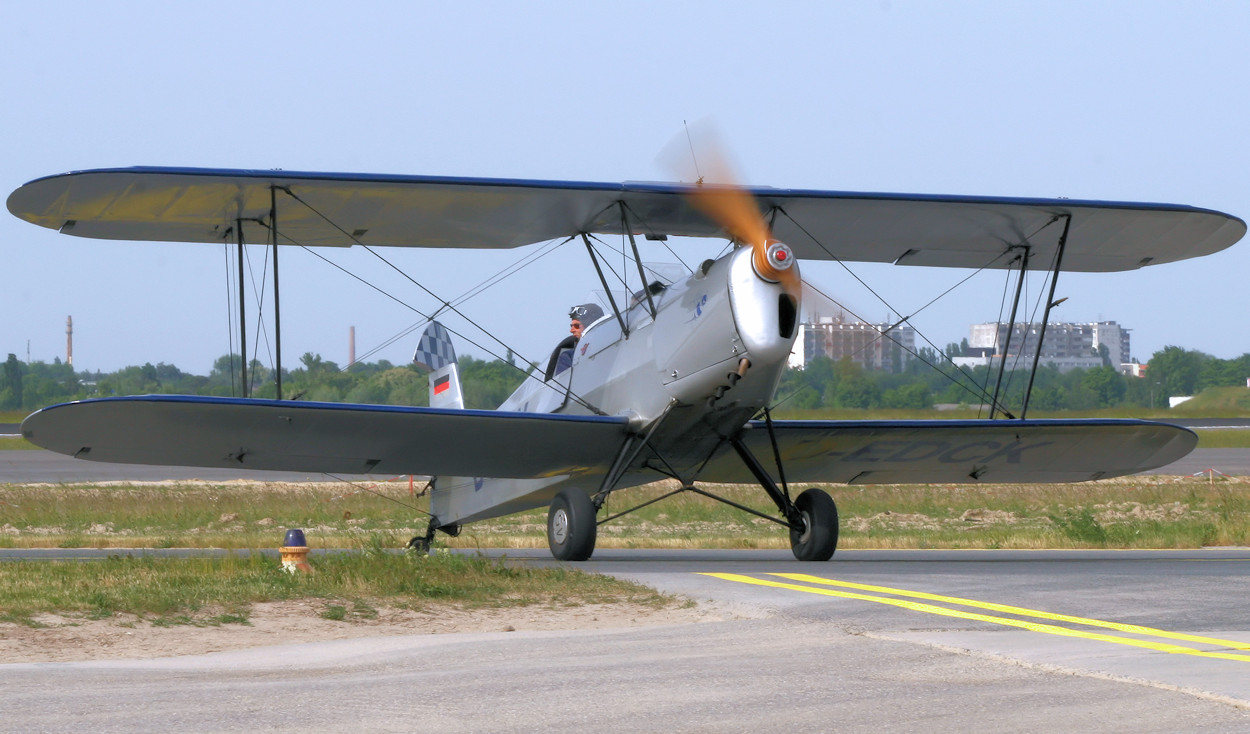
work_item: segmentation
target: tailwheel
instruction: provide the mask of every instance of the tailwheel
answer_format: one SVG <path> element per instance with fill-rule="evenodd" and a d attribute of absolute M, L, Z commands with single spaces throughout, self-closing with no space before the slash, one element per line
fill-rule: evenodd
<path fill-rule="evenodd" d="M 821 489 L 809 488 L 796 498 L 794 505 L 802 519 L 803 529 L 791 529 L 792 552 L 799 561 L 827 561 L 832 557 L 836 549 L 839 534 L 837 505 L 829 494 Z"/>
<path fill-rule="evenodd" d="M 436 531 L 441 531 L 452 537 L 457 537 L 460 533 L 463 526 L 459 523 L 454 523 L 443 525 L 438 524 L 437 518 L 432 517 L 428 525 L 425 536 L 415 536 L 407 543 L 406 548 L 415 551 L 420 554 L 429 554 L 432 546 Z"/>
<path fill-rule="evenodd" d="M 549 512 L 547 530 L 550 549 L 556 559 L 566 561 L 583 561 L 590 558 L 594 550 L 597 535 L 596 508 L 587 494 L 582 490 L 575 488 L 565 488 L 558 493 L 552 503 Z"/>

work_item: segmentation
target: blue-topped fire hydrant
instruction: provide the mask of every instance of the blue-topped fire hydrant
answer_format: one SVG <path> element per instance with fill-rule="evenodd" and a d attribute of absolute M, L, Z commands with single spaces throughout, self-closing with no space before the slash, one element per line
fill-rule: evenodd
<path fill-rule="evenodd" d="M 307 559 L 309 550 L 303 529 L 289 529 L 285 535 L 284 544 L 280 549 L 281 559 L 283 570 L 293 574 L 301 571 L 310 572 L 312 568 Z"/>

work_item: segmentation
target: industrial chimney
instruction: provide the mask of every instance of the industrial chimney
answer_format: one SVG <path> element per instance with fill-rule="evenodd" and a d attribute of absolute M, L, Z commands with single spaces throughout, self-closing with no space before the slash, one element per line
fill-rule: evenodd
<path fill-rule="evenodd" d="M 356 362 L 355 330 L 354 325 L 349 327 L 349 350 L 348 367 Z"/>
<path fill-rule="evenodd" d="M 72 319 L 72 315 L 67 317 L 67 349 L 66 347 L 67 353 L 66 362 L 69 366 L 73 366 L 73 347 L 72 338 L 73 334 Z"/>

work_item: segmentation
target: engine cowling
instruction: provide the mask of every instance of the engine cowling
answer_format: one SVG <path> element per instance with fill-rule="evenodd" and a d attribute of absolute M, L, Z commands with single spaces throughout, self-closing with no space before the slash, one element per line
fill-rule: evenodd
<path fill-rule="evenodd" d="M 668 393 L 682 404 L 697 404 L 716 394 L 719 387 L 731 386 L 735 402 L 759 408 L 770 399 L 791 352 L 796 333 L 799 304 L 788 282 L 770 279 L 759 273 L 753 248 L 740 248 L 688 278 L 680 297 L 663 310 L 655 322 L 654 343 L 657 369 Z M 798 277 L 792 254 L 782 243 L 774 243 L 787 281 Z M 751 365 L 741 380 L 727 378 L 730 373 L 739 373 L 746 358 Z"/>

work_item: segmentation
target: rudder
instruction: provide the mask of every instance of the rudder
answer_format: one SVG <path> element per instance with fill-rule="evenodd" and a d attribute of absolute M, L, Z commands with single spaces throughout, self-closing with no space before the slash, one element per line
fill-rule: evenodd
<path fill-rule="evenodd" d="M 441 323 L 434 321 L 427 327 L 420 340 L 414 356 L 414 361 L 417 365 L 432 370 L 429 376 L 429 407 L 440 408 L 464 409 L 463 391 L 461 386 L 455 352 L 451 342 L 450 333 Z"/>

